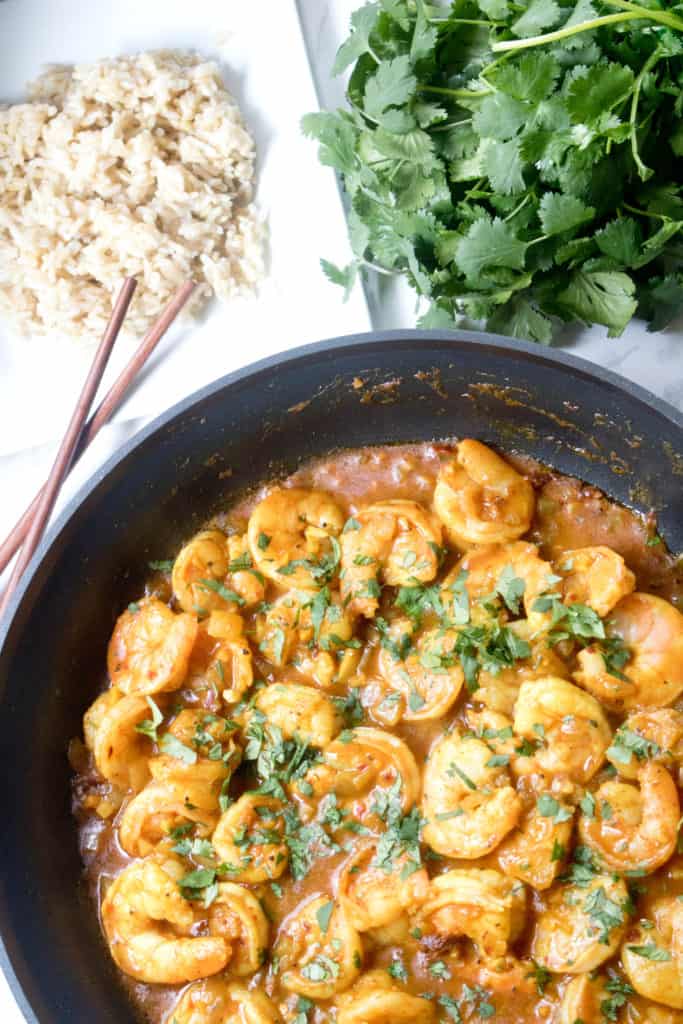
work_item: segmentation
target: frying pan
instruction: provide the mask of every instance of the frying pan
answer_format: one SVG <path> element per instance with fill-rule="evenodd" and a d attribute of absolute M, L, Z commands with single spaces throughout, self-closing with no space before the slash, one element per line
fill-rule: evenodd
<path fill-rule="evenodd" d="M 302 460 L 345 447 L 469 436 L 527 454 L 600 487 L 614 499 L 643 511 L 657 510 L 660 531 L 672 549 L 683 550 L 683 416 L 636 385 L 572 357 L 490 335 L 425 331 L 393 331 L 337 339 L 283 353 L 225 377 L 182 402 L 151 424 L 104 466 L 69 505 L 35 555 L 0 633 L 0 810 L 0 930 L 4 944 L 3 965 L 27 1020 L 44 1024 L 91 1022 L 124 1024 L 135 1019 L 100 938 L 95 912 L 84 895 L 69 794 L 68 740 L 81 732 L 81 716 L 102 682 L 107 641 L 118 612 L 141 591 L 149 560 L 171 557 L 181 542 L 215 511 L 264 479 L 292 472 Z"/>

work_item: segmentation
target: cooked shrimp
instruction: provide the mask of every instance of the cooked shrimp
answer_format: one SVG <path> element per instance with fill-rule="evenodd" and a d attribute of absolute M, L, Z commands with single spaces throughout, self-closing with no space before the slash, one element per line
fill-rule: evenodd
<path fill-rule="evenodd" d="M 223 938 L 216 936 L 194 936 L 195 912 L 181 894 L 178 883 L 186 873 L 180 860 L 167 857 L 159 858 L 154 855 L 143 860 L 134 861 L 116 878 L 108 890 L 102 903 L 101 918 L 113 959 L 120 969 L 139 981 L 152 984 L 180 985 L 217 973 L 225 967 L 229 960 L 230 948 Z"/>
<path fill-rule="evenodd" d="M 282 1024 L 282 1019 L 272 1001 L 264 992 L 248 989 L 241 984 L 227 981 L 223 978 L 211 978 L 204 981 L 194 983 L 185 990 L 167 1018 L 168 1024 Z"/>
<path fill-rule="evenodd" d="M 228 720 L 197 709 L 185 708 L 177 715 L 169 727 L 168 732 L 173 741 L 178 741 L 179 746 L 162 736 L 161 749 L 168 752 L 162 753 L 150 759 L 149 768 L 154 779 L 174 789 L 180 796 L 183 802 L 208 811 L 216 811 L 220 794 L 232 772 L 238 767 L 241 755 L 233 736 L 233 727 Z"/>
<path fill-rule="evenodd" d="M 352 925 L 360 932 L 386 927 L 400 919 L 405 913 L 415 911 L 427 896 L 429 880 L 425 868 L 419 868 L 403 854 L 385 866 L 377 861 L 378 850 L 376 841 L 369 841 L 359 845 L 345 862 L 338 877 L 337 896 Z"/>
<path fill-rule="evenodd" d="M 595 809 L 591 817 L 585 814 L 578 821 L 581 840 L 596 851 L 607 866 L 617 871 L 635 870 L 650 873 L 669 859 L 675 849 L 678 825 L 681 813 L 677 788 L 667 770 L 655 762 L 647 762 L 638 770 L 638 786 L 613 780 L 603 783 L 594 794 Z"/>
<path fill-rule="evenodd" d="M 607 754 L 608 759 L 623 777 L 631 779 L 637 778 L 639 768 L 644 760 L 649 759 L 672 767 L 683 763 L 683 713 L 673 709 L 664 708 L 631 713 L 616 732 Z"/>
<path fill-rule="evenodd" d="M 245 793 L 223 813 L 213 834 L 212 843 L 221 862 L 227 864 L 232 872 L 242 882 L 251 884 L 275 879 L 283 873 L 288 864 L 288 849 L 284 840 L 283 805 L 276 799 L 254 793 Z"/>
<path fill-rule="evenodd" d="M 222 937 L 230 946 L 231 952 L 228 968 L 230 974 L 241 976 L 252 974 L 262 966 L 266 959 L 269 937 L 269 922 L 257 897 L 243 886 L 229 882 L 219 882 L 217 894 L 209 909 L 209 931 L 211 935 Z"/>
<path fill-rule="evenodd" d="M 148 763 L 152 751 L 150 739 L 135 728 L 151 716 L 151 710 L 145 698 L 134 696 L 123 696 L 118 688 L 112 687 L 99 696 L 84 715 L 84 732 L 86 743 L 93 754 L 96 766 L 101 775 L 121 790 L 132 789 L 138 792 L 149 779 L 150 773 Z"/>
<path fill-rule="evenodd" d="M 230 593 L 223 585 L 228 571 L 229 559 L 226 535 L 217 530 L 204 530 L 191 539 L 181 550 L 174 563 L 171 577 L 174 597 L 184 612 L 207 613 L 212 610 L 226 608 L 226 599 L 222 594 Z"/>
<path fill-rule="evenodd" d="M 410 994 L 393 983 L 385 970 L 375 969 L 361 976 L 356 984 L 336 999 L 337 1013 L 336 1018 L 337 1024 L 397 1024 L 433 1024 L 436 1012 L 434 1005 L 428 1000 Z"/>
<path fill-rule="evenodd" d="M 626 928 L 629 899 L 627 887 L 623 880 L 606 875 L 593 877 L 586 886 L 570 885 L 556 887 L 550 891 L 546 907 L 539 915 L 536 921 L 531 950 L 532 958 L 543 967 L 554 973 L 578 974 L 594 970 L 616 953 Z"/>
<path fill-rule="evenodd" d="M 654 901 L 646 929 L 641 922 L 630 929 L 621 950 L 622 963 L 629 982 L 640 995 L 673 1009 L 683 1010 L 683 961 L 680 940 L 683 929 L 683 906 L 675 896 L 666 896 Z M 656 951 L 656 957 L 646 955 L 648 950 Z"/>
<path fill-rule="evenodd" d="M 227 579 L 227 586 L 235 592 L 241 599 L 243 608 L 251 608 L 263 601 L 265 597 L 265 582 L 261 573 L 253 568 L 253 562 L 249 549 L 248 538 L 246 534 L 240 535 L 236 534 L 227 538 L 227 547 L 229 559 Z"/>
<path fill-rule="evenodd" d="M 273 683 L 258 691 L 254 704 L 255 708 L 264 715 L 270 724 L 280 729 L 285 738 L 297 737 L 308 742 L 317 747 L 325 747 L 341 729 L 342 721 L 336 706 L 331 698 L 312 687 L 289 683 Z"/>
<path fill-rule="evenodd" d="M 320 686 L 326 688 L 347 678 L 359 660 L 358 640 L 352 642 L 354 629 L 352 617 L 336 592 L 332 593 L 325 587 L 314 595 L 309 592 L 298 593 L 291 590 L 273 602 L 256 620 L 255 632 L 260 651 L 272 664 L 279 667 L 289 664 L 294 665 L 300 674 L 309 677 Z"/>
<path fill-rule="evenodd" d="M 530 483 L 492 450 L 480 442 L 467 439 L 458 444 L 455 458 L 445 462 L 440 469 L 434 493 L 434 507 L 452 543 L 463 549 L 475 544 L 487 544 L 512 541 L 522 536 L 530 527 L 535 505 L 534 491 Z"/>
<path fill-rule="evenodd" d="M 489 601 L 497 594 L 499 586 L 505 594 L 504 582 L 513 580 L 519 591 L 519 597 L 513 601 L 508 597 L 512 608 L 499 595 L 499 602 L 505 615 L 521 615 L 523 611 L 529 619 L 539 616 L 533 609 L 534 602 L 539 595 L 552 587 L 553 570 L 551 564 L 540 557 L 537 546 L 527 542 L 517 541 L 513 543 L 490 544 L 467 552 L 445 579 L 443 586 L 447 589 L 458 579 L 463 579 L 471 604 L 485 599 Z"/>
<path fill-rule="evenodd" d="M 418 927 L 423 936 L 435 935 L 451 938 L 465 936 L 474 943 L 480 956 L 486 959 L 498 959 L 506 954 L 509 946 L 520 935 L 524 925 L 526 899 L 525 886 L 493 870 L 472 868 L 450 870 L 431 880 L 427 898 L 418 914 Z"/>
<path fill-rule="evenodd" d="M 548 645 L 545 635 L 540 635 L 535 621 L 524 619 L 510 622 L 507 626 L 519 639 L 527 644 L 530 652 L 528 658 L 517 660 L 513 667 L 503 668 L 495 674 L 482 668 L 478 676 L 478 686 L 475 699 L 493 711 L 512 715 L 518 697 L 520 685 L 523 681 L 549 677 L 569 678 L 569 668 L 558 654 L 556 648 Z"/>
<path fill-rule="evenodd" d="M 592 646 L 578 653 L 579 670 L 574 673 L 574 678 L 608 707 L 616 711 L 628 711 L 640 708 L 654 708 L 668 706 L 683 692 L 683 615 L 670 603 L 653 595 L 636 592 L 622 599 L 612 611 L 605 627 L 609 638 L 619 638 L 630 652 L 630 658 L 621 670 L 622 679 L 608 671 L 600 648 Z"/>
<path fill-rule="evenodd" d="M 197 622 L 193 615 L 185 613 L 176 615 L 158 599 L 148 598 L 128 608 L 118 619 L 109 644 L 107 661 L 111 683 L 127 694 L 149 695 L 178 689 L 186 676 L 190 657 L 197 633 Z"/>
<path fill-rule="evenodd" d="M 535 804 L 526 810 L 517 827 L 497 849 L 496 856 L 501 869 L 504 873 L 529 885 L 538 891 L 548 889 L 556 878 L 562 866 L 572 833 L 573 814 L 563 820 L 555 821 L 557 815 L 541 815 Z"/>
<path fill-rule="evenodd" d="M 438 573 L 442 536 L 441 527 L 437 519 L 417 502 L 405 500 L 389 500 L 374 504 L 356 513 L 354 520 L 358 525 L 356 529 L 346 529 L 341 538 L 342 555 L 341 596 L 352 615 L 360 614 L 368 618 L 373 618 L 379 605 L 380 581 L 394 587 L 431 581 Z"/>
<path fill-rule="evenodd" d="M 244 632 L 244 621 L 238 613 L 224 611 L 213 611 L 210 616 L 207 628 L 209 636 L 220 641 L 207 674 L 221 689 L 223 700 L 230 704 L 240 701 L 253 682 L 253 669 L 251 648 Z"/>
<path fill-rule="evenodd" d="M 404 658 L 399 657 L 397 650 L 384 646 L 379 651 L 379 670 L 393 692 L 402 696 L 401 716 L 404 721 L 421 721 L 443 717 L 458 698 L 464 681 L 464 674 L 455 649 L 457 634 L 456 630 L 436 628 L 422 631 L 413 648 Z M 401 618 L 392 623 L 390 633 L 396 635 L 409 635 L 410 622 Z"/>
<path fill-rule="evenodd" d="M 333 902 L 326 896 L 317 896 L 293 911 L 281 925 L 274 947 L 282 983 L 288 990 L 313 999 L 327 999 L 348 988 L 359 974 L 363 956 L 363 949 L 360 937 L 339 905 Z"/>
<path fill-rule="evenodd" d="M 605 754 L 611 740 L 612 732 L 603 710 L 597 700 L 566 680 L 553 677 L 546 677 L 522 683 L 514 711 L 514 730 L 519 735 L 542 744 L 532 758 L 528 758 L 524 771 L 540 770 L 551 776 L 566 775 L 578 783 L 584 783 L 594 776 L 604 762 Z"/>
<path fill-rule="evenodd" d="M 158 845 L 168 839 L 170 831 L 177 827 L 192 823 L 199 827 L 196 834 L 200 838 L 208 838 L 217 822 L 219 813 L 212 813 L 187 802 L 172 786 L 157 782 L 151 782 L 125 807 L 119 823 L 119 840 L 124 851 L 133 857 L 145 856 L 153 852 Z"/>
<path fill-rule="evenodd" d="M 336 573 L 339 549 L 336 538 L 344 525 L 343 513 L 333 499 L 323 492 L 292 488 L 275 488 L 258 504 L 250 516 L 247 536 L 253 562 L 260 572 L 284 589 L 317 590 Z"/>
<path fill-rule="evenodd" d="M 482 740 L 453 732 L 442 738 L 430 752 L 424 774 L 422 813 L 426 821 L 422 839 L 436 852 L 453 858 L 474 859 L 490 853 L 516 825 L 522 809 L 521 800 L 511 785 L 507 767 L 491 763 L 491 750 Z"/>
<path fill-rule="evenodd" d="M 607 546 L 597 546 L 565 551 L 554 563 L 553 572 L 562 577 L 559 587 L 563 600 L 566 604 L 579 603 L 589 606 L 601 617 L 606 617 L 619 601 L 635 589 L 635 575 L 627 567 L 622 556 Z"/>
<path fill-rule="evenodd" d="M 340 806 L 348 811 L 353 818 L 366 822 L 375 822 L 377 817 L 373 809 L 379 791 L 395 790 L 403 813 L 407 813 L 418 799 L 420 790 L 420 773 L 414 757 L 407 745 L 397 737 L 381 730 L 368 727 L 358 727 L 326 746 L 322 762 L 313 766 L 306 776 L 306 781 L 317 798 L 332 792 L 336 794 Z"/>
<path fill-rule="evenodd" d="M 557 1024 L 575 1024 L 579 1020 L 586 1024 L 604 1024 L 609 1018 L 603 1013 L 602 1004 L 610 995 L 605 986 L 605 979 L 600 977 L 594 978 L 586 974 L 581 974 L 573 977 L 564 991 L 557 1016 Z"/>

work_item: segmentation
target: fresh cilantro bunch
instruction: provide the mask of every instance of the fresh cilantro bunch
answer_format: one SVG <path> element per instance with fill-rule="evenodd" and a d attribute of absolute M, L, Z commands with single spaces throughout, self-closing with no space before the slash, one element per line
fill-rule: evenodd
<path fill-rule="evenodd" d="M 302 130 L 320 142 L 320 160 L 341 173 L 350 202 L 349 228 L 355 260 L 343 270 L 323 260 L 326 275 L 349 289 L 361 267 L 374 266 L 406 275 L 418 294 L 431 302 L 419 325 L 452 327 L 464 317 L 513 336 L 549 343 L 559 320 L 603 324 L 617 337 L 635 314 L 647 318 L 651 330 L 661 329 L 683 309 L 683 3 L 618 0 L 455 0 L 448 6 L 417 0 L 377 0 L 354 12 L 350 37 L 339 49 L 333 70 L 337 75 L 353 64 L 348 89 L 349 110 L 306 115 Z"/>

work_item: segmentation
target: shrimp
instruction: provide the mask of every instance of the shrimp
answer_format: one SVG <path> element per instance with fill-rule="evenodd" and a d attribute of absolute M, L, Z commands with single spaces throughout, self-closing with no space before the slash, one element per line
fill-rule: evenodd
<path fill-rule="evenodd" d="M 676 846 L 678 824 L 681 812 L 677 788 L 667 770 L 655 762 L 647 762 L 638 770 L 638 786 L 613 780 L 603 783 L 594 794 L 595 808 L 591 816 L 584 813 L 579 821 L 579 831 L 582 841 L 596 851 L 608 867 L 616 871 L 636 870 L 650 874 L 668 860 Z"/>
<path fill-rule="evenodd" d="M 251 884 L 275 879 L 283 873 L 288 863 L 288 849 L 284 839 L 285 826 L 281 801 L 254 793 L 245 793 L 223 813 L 213 834 L 212 843 L 218 856 L 242 882 Z"/>
<path fill-rule="evenodd" d="M 136 860 L 122 871 L 107 890 L 101 909 L 102 922 L 113 960 L 122 971 L 139 981 L 151 984 L 184 984 L 219 972 L 227 965 L 230 955 L 230 946 L 220 936 L 197 936 L 193 934 L 196 916 L 191 904 L 182 897 L 178 883 L 186 873 L 182 863 L 174 858 L 152 856 L 142 860 Z"/>
<path fill-rule="evenodd" d="M 604 762 L 605 754 L 611 740 L 612 732 L 603 710 L 597 700 L 566 680 L 552 677 L 522 682 L 514 712 L 514 730 L 518 735 L 541 743 L 541 748 L 528 761 L 525 771 L 540 770 L 550 776 L 566 775 L 578 783 L 585 783 L 594 776 Z"/>
<path fill-rule="evenodd" d="M 609 673 L 600 646 L 591 645 L 578 653 L 579 670 L 574 673 L 575 680 L 610 709 L 623 712 L 643 708 L 659 708 L 672 704 L 683 691 L 683 615 L 669 602 L 649 594 L 634 592 L 621 600 L 612 611 L 606 625 L 607 636 L 612 639 L 617 638 L 625 645 L 631 656 L 618 675 Z"/>
<path fill-rule="evenodd" d="M 251 648 L 244 632 L 244 621 L 238 613 L 224 611 L 213 611 L 210 616 L 207 628 L 209 636 L 220 641 L 208 671 L 213 674 L 209 677 L 220 687 L 227 687 L 222 690 L 222 699 L 228 703 L 235 703 L 241 700 L 253 682 L 253 669 Z"/>
<path fill-rule="evenodd" d="M 240 605 L 244 608 L 252 608 L 262 602 L 265 597 L 265 582 L 261 573 L 253 568 L 253 562 L 249 549 L 248 538 L 246 534 L 236 534 L 227 538 L 227 547 L 229 558 L 227 580 L 227 584 L 241 599 Z"/>
<path fill-rule="evenodd" d="M 557 814 L 542 815 L 535 804 L 525 811 L 517 829 L 510 834 L 497 849 L 496 856 L 501 869 L 504 873 L 529 885 L 539 892 L 551 887 L 561 868 L 565 853 L 569 846 L 572 830 L 573 812 L 567 819 L 556 821 Z"/>
<path fill-rule="evenodd" d="M 358 641 L 353 641 L 353 621 L 349 611 L 342 605 L 338 592 L 330 593 L 329 588 L 325 587 L 315 594 L 290 591 L 273 602 L 256 620 L 256 637 L 261 653 L 273 664 L 279 667 L 293 663 L 301 675 L 310 677 L 317 685 L 326 688 L 347 678 L 357 664 L 360 656 Z"/>
<path fill-rule="evenodd" d="M 282 984 L 288 990 L 312 999 L 327 999 L 349 987 L 359 974 L 363 956 L 363 946 L 359 935 L 340 906 L 325 896 L 317 896 L 297 908 L 282 922 L 274 947 Z"/>
<path fill-rule="evenodd" d="M 337 1024 L 417 1024 L 433 1024 L 436 1013 L 434 1005 L 426 999 L 408 993 L 393 982 L 385 970 L 375 969 L 364 974 L 352 988 L 336 999 L 337 1012 L 336 1019 Z"/>
<path fill-rule="evenodd" d="M 611 997 L 604 978 L 593 978 L 586 974 L 581 974 L 573 977 L 564 991 L 557 1016 L 557 1024 L 574 1024 L 579 1020 L 586 1024 L 603 1024 L 609 1019 L 603 1012 L 602 1004 Z"/>
<path fill-rule="evenodd" d="M 533 486 L 492 450 L 478 441 L 467 439 L 457 445 L 455 458 L 445 462 L 439 472 L 434 492 L 434 507 L 445 528 L 450 541 L 459 548 L 466 548 L 476 544 L 489 544 L 516 540 L 529 530 L 535 507 Z"/>
<path fill-rule="evenodd" d="M 517 541 L 513 543 L 491 544 L 468 551 L 444 580 L 444 588 L 449 588 L 458 579 L 463 579 L 470 602 L 490 601 L 498 594 L 498 600 L 506 617 L 521 615 L 522 608 L 529 619 L 537 619 L 534 625 L 539 625 L 538 613 L 534 612 L 533 606 L 537 597 L 552 585 L 553 573 L 551 564 L 540 557 L 537 546 L 527 542 Z M 513 595 L 508 596 L 510 581 L 514 582 L 516 588 Z M 507 596 L 507 601 L 501 596 L 501 592 Z"/>
<path fill-rule="evenodd" d="M 218 816 L 185 801 L 173 787 L 152 781 L 126 805 L 119 822 L 119 842 L 126 853 L 133 857 L 143 857 L 153 852 L 164 840 L 168 840 L 169 834 L 177 826 L 192 823 L 198 826 L 197 837 L 208 838 L 217 822 Z"/>
<path fill-rule="evenodd" d="M 548 645 L 546 637 L 538 633 L 536 623 L 526 619 L 510 622 L 507 628 L 520 640 L 527 644 L 530 652 L 527 658 L 518 660 L 513 667 L 503 668 L 496 674 L 483 668 L 479 671 L 476 700 L 491 710 L 509 715 L 513 714 L 521 683 L 525 681 L 548 677 L 569 678 L 569 668 L 559 656 L 556 649 Z"/>
<path fill-rule="evenodd" d="M 627 887 L 623 880 L 605 875 L 593 877 L 585 886 L 574 885 L 560 886 L 550 890 L 545 909 L 537 917 L 531 947 L 531 956 L 541 966 L 554 973 L 580 974 L 594 970 L 615 954 L 626 929 L 626 913 L 630 903 Z"/>
<path fill-rule="evenodd" d="M 282 1019 L 272 1001 L 264 992 L 248 989 L 241 984 L 214 977 L 191 985 L 185 990 L 167 1018 L 168 1024 L 282 1024 Z"/>
<path fill-rule="evenodd" d="M 683 763 L 683 713 L 674 709 L 664 708 L 647 711 L 634 712 L 625 720 L 617 731 L 607 752 L 607 758 L 623 777 L 636 780 L 640 765 L 646 758 L 671 767 Z"/>
<path fill-rule="evenodd" d="M 238 976 L 244 976 L 255 972 L 264 964 L 267 954 L 269 935 L 269 923 L 258 898 L 244 886 L 229 882 L 219 882 L 217 894 L 209 909 L 209 934 L 223 937 L 231 949 L 229 972 Z"/>
<path fill-rule="evenodd" d="M 407 912 L 412 912 L 426 899 L 429 881 L 425 868 L 418 868 L 404 853 L 385 866 L 379 861 L 377 841 L 371 840 L 358 846 L 345 862 L 338 877 L 337 897 L 351 924 L 360 932 L 383 928 L 396 922 Z"/>
<path fill-rule="evenodd" d="M 345 529 L 341 539 L 341 555 L 342 573 L 340 579 L 341 595 L 351 614 L 373 618 L 379 605 L 380 581 L 393 587 L 429 582 L 436 576 L 439 568 L 442 536 L 441 526 L 436 518 L 417 502 L 397 499 L 380 502 L 359 511 L 354 517 L 355 529 Z"/>
<path fill-rule="evenodd" d="M 621 950 L 622 963 L 629 982 L 640 995 L 673 1009 L 683 1010 L 683 961 L 680 940 L 683 935 L 683 906 L 675 896 L 663 896 L 653 903 L 647 928 L 640 922 L 630 929 Z M 658 951 L 656 958 L 647 956 L 647 949 Z"/>
<path fill-rule="evenodd" d="M 480 956 L 486 959 L 498 959 L 506 954 L 509 946 L 522 932 L 525 918 L 526 894 L 524 884 L 510 880 L 495 870 L 470 868 L 449 870 L 431 880 L 428 895 L 417 917 L 418 927 L 423 936 L 437 935 L 452 938 L 464 935 L 473 942 Z"/>
<path fill-rule="evenodd" d="M 401 718 L 406 721 L 421 721 L 443 717 L 457 700 L 464 682 L 464 673 L 454 649 L 458 634 L 455 630 L 436 628 L 421 632 L 414 648 L 402 659 L 396 642 L 393 647 L 386 644 L 379 649 L 379 670 L 393 692 L 402 695 Z M 391 624 L 390 635 L 409 635 L 411 623 L 400 617 Z"/>
<path fill-rule="evenodd" d="M 187 708 L 180 711 L 168 729 L 169 740 L 162 736 L 161 749 L 170 751 L 151 758 L 148 766 L 154 779 L 174 789 L 184 804 L 189 804 L 206 811 L 216 811 L 219 797 L 232 773 L 239 763 L 241 755 L 233 736 L 233 726 L 228 720 L 200 710 Z"/>
<path fill-rule="evenodd" d="M 563 601 L 567 604 L 579 603 L 589 606 L 602 618 L 608 615 L 619 601 L 631 593 L 635 588 L 635 575 L 626 565 L 622 556 L 607 546 L 596 546 L 564 551 L 560 558 L 555 561 L 552 570 L 562 578 L 559 586 Z"/>
<path fill-rule="evenodd" d="M 84 716 L 84 733 L 87 745 L 93 754 L 96 767 L 102 776 L 121 790 L 141 790 L 148 780 L 150 773 L 148 764 L 151 753 L 151 740 L 136 728 L 151 717 L 150 707 L 144 698 L 136 696 L 123 696 L 118 688 L 112 687 L 97 698 Z"/>
<path fill-rule="evenodd" d="M 280 729 L 286 739 L 297 737 L 317 747 L 325 747 L 341 729 L 342 721 L 336 706 L 330 697 L 311 687 L 290 683 L 279 683 L 275 682 L 259 690 L 254 702 L 254 707 L 267 719 L 269 724 Z"/>
<path fill-rule="evenodd" d="M 412 808 L 419 797 L 420 787 L 420 773 L 414 757 L 407 745 L 397 737 L 382 730 L 369 727 L 358 727 L 324 747 L 323 761 L 313 766 L 306 775 L 307 786 L 312 788 L 313 796 L 318 797 L 335 792 L 340 806 L 349 812 L 353 818 L 371 824 L 379 822 L 373 810 L 381 792 L 394 794 L 404 814 Z"/>
<path fill-rule="evenodd" d="M 183 613 L 177 615 L 156 598 L 148 598 L 128 608 L 118 619 L 109 644 L 107 662 L 111 683 L 127 694 L 148 695 L 179 689 L 186 675 L 197 632 L 197 622 L 193 615 Z"/>
<path fill-rule="evenodd" d="M 229 559 L 226 535 L 217 530 L 204 530 L 191 539 L 181 550 L 174 562 L 171 579 L 174 597 L 184 612 L 207 613 L 215 609 L 225 608 L 226 600 L 222 593 L 229 593 L 223 584 L 228 571 Z M 235 603 L 241 603 L 237 598 Z"/>
<path fill-rule="evenodd" d="M 247 533 L 249 548 L 254 563 L 258 571 L 284 589 L 317 590 L 336 573 L 339 555 L 339 545 L 336 539 L 345 523 L 343 513 L 333 499 L 323 492 L 292 488 L 275 488 L 258 504 L 250 516 Z"/>
<path fill-rule="evenodd" d="M 443 737 L 430 752 L 424 774 L 422 813 L 426 820 L 422 839 L 437 853 L 453 858 L 474 859 L 490 853 L 516 825 L 522 810 L 521 800 L 511 785 L 507 767 L 491 763 L 491 750 L 482 740 L 453 732 Z"/>

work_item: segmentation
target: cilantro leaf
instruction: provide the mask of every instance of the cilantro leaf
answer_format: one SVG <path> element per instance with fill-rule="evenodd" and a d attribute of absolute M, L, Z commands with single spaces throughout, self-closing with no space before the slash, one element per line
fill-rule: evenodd
<path fill-rule="evenodd" d="M 355 11 L 351 16 L 351 23 L 352 31 L 350 36 L 338 49 L 332 68 L 332 74 L 336 76 L 345 70 L 348 66 L 370 50 L 370 36 L 375 27 L 379 12 L 379 3 L 369 3 Z"/>
<path fill-rule="evenodd" d="M 539 207 L 539 212 L 542 228 L 545 235 L 549 236 L 566 232 L 593 218 L 595 214 L 595 209 L 586 205 L 574 196 L 563 195 L 548 191 L 542 198 Z"/>
<path fill-rule="evenodd" d="M 527 244 L 515 236 L 514 232 L 505 222 L 498 218 L 491 221 L 487 218 L 480 218 L 471 225 L 459 244 L 456 253 L 456 262 L 466 277 L 478 279 L 485 270 L 502 267 L 513 269 L 522 269 Z"/>
<path fill-rule="evenodd" d="M 417 80 L 412 70 L 409 56 L 405 55 L 388 61 L 381 62 L 374 76 L 368 79 L 365 89 L 365 109 L 369 116 L 379 121 L 386 110 L 393 106 L 400 106 L 413 96 L 417 85 Z"/>
<path fill-rule="evenodd" d="M 597 323 L 607 326 L 609 337 L 616 337 L 620 335 L 636 311 L 635 286 L 631 278 L 626 273 L 616 272 L 576 271 L 572 276 L 568 285 L 557 297 L 557 304 L 560 310 L 570 317 L 588 324 Z"/>

